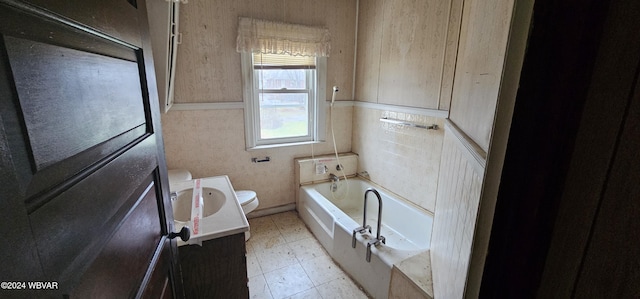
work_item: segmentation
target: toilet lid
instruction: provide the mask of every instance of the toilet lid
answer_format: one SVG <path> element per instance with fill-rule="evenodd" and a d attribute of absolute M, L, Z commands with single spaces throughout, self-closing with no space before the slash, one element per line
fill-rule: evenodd
<path fill-rule="evenodd" d="M 192 180 L 192 176 L 190 172 L 188 170 L 182 169 L 171 169 L 173 170 L 168 170 L 168 178 L 170 183 L 174 182 L 187 181 Z"/>
<path fill-rule="evenodd" d="M 254 191 L 246 190 L 238 190 L 240 191 L 236 191 L 236 194 L 240 203 L 242 206 L 246 205 L 250 203 L 256 199 L 256 194 Z"/>

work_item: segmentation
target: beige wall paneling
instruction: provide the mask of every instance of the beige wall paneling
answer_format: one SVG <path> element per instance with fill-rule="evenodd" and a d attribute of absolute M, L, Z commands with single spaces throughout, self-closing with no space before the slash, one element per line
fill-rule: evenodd
<path fill-rule="evenodd" d="M 455 70 L 460 32 L 462 14 L 463 0 L 451 0 L 450 5 L 449 18 L 447 30 L 446 44 L 444 58 L 444 62 L 438 107 L 439 110 L 449 110 L 450 108 Z"/>
<path fill-rule="evenodd" d="M 450 118 L 458 127 L 468 135 L 484 150 L 488 150 L 490 137 L 501 79 L 514 1 L 510 0 L 465 0 L 464 4 L 460 38 L 453 90 Z"/>
<path fill-rule="evenodd" d="M 235 48 L 237 32 L 237 20 L 239 16 L 248 16 L 259 15 L 266 18 L 271 17 L 282 16 L 282 1 L 195 1 L 181 7 L 180 30 L 182 34 L 182 42 L 177 60 L 176 75 L 175 103 L 222 102 L 242 102 L 242 95 L 240 57 Z"/>
<path fill-rule="evenodd" d="M 332 86 L 339 86 L 340 92 L 336 94 L 336 100 L 351 100 L 353 87 L 353 74 L 355 43 L 355 34 L 357 1 L 331 0 L 326 0 L 320 1 L 314 0 L 290 1 L 285 1 L 285 21 L 293 23 L 314 26 L 319 26 L 328 28 L 331 34 L 331 52 L 330 56 L 327 60 L 327 91 L 326 89 L 327 100 L 331 100 Z"/>
<path fill-rule="evenodd" d="M 198 1 L 182 6 L 181 11 L 180 30 L 182 34 L 182 42 L 178 56 L 176 73 L 176 103 L 213 102 L 242 102 L 240 55 L 236 51 L 237 20 L 239 16 L 295 23 L 306 25 L 328 27 L 332 36 L 332 51 L 327 68 L 327 95 L 330 95 L 331 86 L 337 85 L 346 91 L 352 90 L 353 58 L 355 43 L 355 25 L 356 1 L 342 1 L 338 0 L 322 1 L 275 1 L 225 0 L 221 1 Z M 351 99 L 350 92 L 338 93 L 337 99 Z"/>
<path fill-rule="evenodd" d="M 450 105 L 462 10 L 462 0 L 441 1 L 431 0 L 361 0 L 358 13 L 358 31 L 355 85 L 355 100 L 362 101 L 434 109 L 448 110 Z"/>
<path fill-rule="evenodd" d="M 384 9 L 383 26 L 380 68 L 379 103 L 437 109 L 444 61 L 444 52 L 449 14 L 450 1 L 430 0 L 390 0 L 385 2 Z"/>
<path fill-rule="evenodd" d="M 433 271 L 433 282 L 434 298 L 463 298 L 469 263 L 477 213 L 482 185 L 484 168 L 482 159 L 484 155 L 478 147 L 472 144 L 464 136 L 462 132 L 451 132 L 457 130 L 452 126 L 447 125 L 444 140 L 441 167 L 441 173 L 439 181 L 435 216 L 431 244 L 431 264 Z"/>
<path fill-rule="evenodd" d="M 380 56 L 382 29 L 382 25 L 384 0 L 359 0 L 357 44 L 356 72 L 355 77 L 355 100 L 378 103 L 378 83 L 380 72 Z"/>

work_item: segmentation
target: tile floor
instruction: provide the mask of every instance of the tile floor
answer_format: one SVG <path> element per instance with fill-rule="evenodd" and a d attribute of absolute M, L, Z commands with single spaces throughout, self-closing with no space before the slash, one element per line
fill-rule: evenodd
<path fill-rule="evenodd" d="M 285 298 L 326 299 L 349 298 L 367 298 L 366 294 L 337 266 L 294 211 L 289 211 L 284 213 L 249 219 L 251 236 L 247 244 L 247 262 L 250 297 L 280 299 Z"/>

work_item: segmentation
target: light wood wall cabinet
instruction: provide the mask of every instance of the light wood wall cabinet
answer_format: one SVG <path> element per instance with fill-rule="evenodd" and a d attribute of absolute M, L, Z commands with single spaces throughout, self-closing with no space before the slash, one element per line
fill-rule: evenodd
<path fill-rule="evenodd" d="M 462 0 L 360 0 L 359 5 L 355 99 L 361 101 L 432 109 L 449 110 L 461 15 Z"/>

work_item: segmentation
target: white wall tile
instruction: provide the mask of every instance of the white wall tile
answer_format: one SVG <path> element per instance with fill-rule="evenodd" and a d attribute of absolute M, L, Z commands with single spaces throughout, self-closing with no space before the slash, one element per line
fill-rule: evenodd
<path fill-rule="evenodd" d="M 443 130 L 444 119 L 402 112 L 386 111 L 361 107 L 354 107 L 354 116 L 353 151 L 359 155 L 358 171 L 368 171 L 371 180 L 427 210 L 434 212 L 442 146 Z M 381 117 L 404 120 L 425 125 L 438 124 L 439 130 L 428 130 L 388 123 L 379 121 Z"/>

